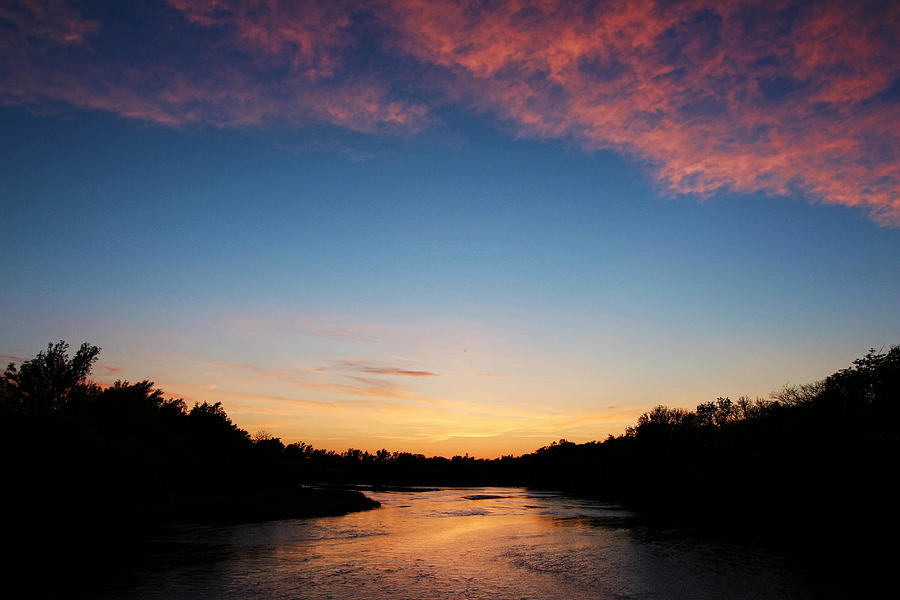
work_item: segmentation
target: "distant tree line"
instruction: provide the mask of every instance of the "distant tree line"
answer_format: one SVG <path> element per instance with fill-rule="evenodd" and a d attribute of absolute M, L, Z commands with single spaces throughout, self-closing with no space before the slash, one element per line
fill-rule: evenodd
<path fill-rule="evenodd" d="M 303 443 L 284 445 L 277 439 L 268 439 L 269 451 L 284 458 L 301 481 L 364 484 L 377 487 L 415 485 L 522 485 L 588 494 L 626 502 L 652 515 L 754 528 L 815 527 L 825 515 L 857 511 L 856 516 L 891 513 L 898 498 L 893 486 L 900 454 L 900 346 L 884 352 L 872 351 L 846 368 L 817 383 L 785 387 L 767 399 L 721 398 L 698 405 L 694 410 L 658 406 L 642 414 L 635 425 L 605 440 L 578 444 L 562 440 L 518 457 L 476 459 L 468 456 L 434 457 L 382 449 L 373 454 L 353 448 L 343 452 L 320 450 Z"/>
<path fill-rule="evenodd" d="M 898 499 L 894 489 L 900 445 L 900 345 L 883 352 L 871 351 L 848 367 L 814 384 L 786 387 L 767 399 L 719 398 L 690 410 L 658 406 L 646 412 L 621 435 L 581 444 L 560 440 L 527 454 L 490 459 L 433 457 L 384 449 L 374 453 L 352 448 L 342 452 L 318 449 L 302 442 L 287 444 L 264 431 L 253 436 L 233 423 L 220 404 L 197 403 L 189 407 L 181 400 L 168 398 L 150 382 L 119 382 L 104 388 L 87 380 L 100 349 L 84 343 L 70 360 L 66 343 L 60 341 L 18 366 L 9 364 L 0 381 L 4 473 L 24 499 L 66 498 L 67 505 L 97 516 L 139 510 L 148 513 L 198 492 L 290 488 L 302 484 L 362 484 L 376 488 L 417 485 L 522 485 L 588 494 L 625 502 L 650 514 L 696 522 L 770 528 L 810 528 L 853 511 L 857 520 L 893 513 Z"/>

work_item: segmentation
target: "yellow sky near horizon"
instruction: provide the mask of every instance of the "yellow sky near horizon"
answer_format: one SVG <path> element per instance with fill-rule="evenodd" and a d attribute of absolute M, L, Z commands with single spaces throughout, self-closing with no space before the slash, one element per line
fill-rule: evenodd
<path fill-rule="evenodd" d="M 825 376 L 787 377 L 770 354 L 759 353 L 751 363 L 745 354 L 732 356 L 714 351 L 696 357 L 667 346 L 617 354 L 595 342 L 590 350 L 584 345 L 589 336 L 570 335 L 568 351 L 549 340 L 532 340 L 526 345 L 514 334 L 473 323 L 435 321 L 414 327 L 335 325 L 338 320 L 320 320 L 249 329 L 228 319 L 213 328 L 218 343 L 209 343 L 210 333 L 184 331 L 185 339 L 208 340 L 194 349 L 183 339 L 176 354 L 144 345 L 126 352 L 108 345 L 95 369 L 94 380 L 105 385 L 117 379 L 135 380 L 150 379 L 170 397 L 182 397 L 187 403 L 220 401 L 234 422 L 252 434 L 263 429 L 287 443 L 302 441 L 318 448 L 341 451 L 351 447 L 373 452 L 381 448 L 432 455 L 492 457 L 529 452 L 562 438 L 581 443 L 620 434 L 645 411 L 659 404 L 691 408 L 720 396 L 765 396 L 787 382 L 801 383 Z M 819 363 L 809 360 L 808 372 L 814 373 Z"/>

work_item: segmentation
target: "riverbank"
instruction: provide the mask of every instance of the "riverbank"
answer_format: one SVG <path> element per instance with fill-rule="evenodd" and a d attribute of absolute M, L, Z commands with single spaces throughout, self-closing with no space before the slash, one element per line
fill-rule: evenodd
<path fill-rule="evenodd" d="M 137 515 L 136 525 L 146 527 L 175 524 L 196 524 L 200 525 L 251 522 L 286 519 L 343 515 L 352 512 L 374 509 L 380 507 L 380 503 L 355 490 L 298 486 L 291 488 L 270 488 L 246 490 L 193 492 L 169 497 L 163 502 L 148 506 Z"/>
<path fill-rule="evenodd" d="M 337 516 L 379 508 L 381 503 L 356 490 L 299 486 L 250 489 L 135 494 L 133 489 L 126 494 L 88 492 L 64 487 L 54 490 L 31 487 L 27 501 L 19 503 L 7 515 L 7 542 L 17 553 L 8 563 L 8 578 L 15 588 L 32 591 L 34 597 L 60 597 L 73 593 L 86 593 L 140 569 L 146 553 L 155 539 L 175 531 L 187 531 L 275 521 Z"/>

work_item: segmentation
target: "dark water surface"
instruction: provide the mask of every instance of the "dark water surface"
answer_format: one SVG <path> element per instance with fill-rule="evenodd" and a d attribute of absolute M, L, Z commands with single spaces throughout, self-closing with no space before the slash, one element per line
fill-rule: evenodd
<path fill-rule="evenodd" d="M 386 598 L 399 599 L 450 598 L 514 599 L 534 598 L 745 599 L 810 598 L 799 573 L 788 560 L 765 548 L 717 542 L 673 530 L 660 530 L 638 524 L 633 514 L 614 506 L 558 494 L 513 488 L 470 488 L 412 492 L 368 493 L 384 505 L 380 509 L 343 516 L 185 529 L 157 534 L 149 541 L 139 565 L 127 576 L 111 582 L 101 595 L 126 598 Z"/>

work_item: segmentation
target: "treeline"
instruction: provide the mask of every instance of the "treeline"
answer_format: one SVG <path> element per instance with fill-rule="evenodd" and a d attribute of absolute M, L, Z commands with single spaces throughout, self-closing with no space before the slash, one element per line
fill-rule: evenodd
<path fill-rule="evenodd" d="M 297 477 L 310 482 L 357 483 L 376 487 L 418 485 L 520 485 L 571 491 L 627 502 L 650 514 L 752 528 L 813 527 L 826 515 L 855 513 L 853 519 L 866 522 L 872 515 L 888 515 L 898 499 L 893 483 L 900 456 L 900 346 L 884 352 L 872 351 L 848 367 L 814 384 L 786 387 L 767 399 L 723 398 L 700 404 L 693 410 L 658 406 L 638 417 L 637 423 L 618 436 L 581 444 L 560 440 L 526 455 L 479 460 L 466 455 L 449 458 L 383 450 L 372 453 L 355 449 L 339 452 L 317 449 L 302 443 L 283 445 L 276 437 L 265 441 L 272 455 L 281 457 Z"/>
<path fill-rule="evenodd" d="M 197 403 L 189 408 L 183 400 L 168 398 L 148 380 L 135 383 L 119 381 L 105 388 L 87 380 L 101 349 L 84 343 L 70 359 L 67 344 L 61 341 L 18 366 L 10 364 L 0 378 L 0 467 L 5 476 L 7 509 L 47 529 L 84 533 L 87 529 L 130 528 L 162 524 L 237 521 L 332 514 L 378 506 L 358 492 L 314 490 L 299 487 L 300 476 L 289 468 L 289 456 L 265 439 L 256 440 L 231 421 L 220 403 Z"/>
<path fill-rule="evenodd" d="M 62 341 L 17 367 L 10 364 L 0 381 L 0 410 L 3 426 L 3 468 L 12 481 L 44 494 L 77 493 L 89 498 L 92 513 L 139 507 L 149 514 L 175 499 L 181 501 L 192 493 L 296 488 L 297 484 L 364 484 L 372 487 L 462 485 L 519 485 L 564 490 L 627 502 L 650 514 L 691 521 L 766 528 L 814 527 L 824 519 L 855 513 L 854 519 L 871 524 L 872 515 L 890 515 L 898 498 L 893 486 L 900 446 L 900 347 L 870 353 L 818 383 L 785 388 L 768 399 L 722 398 L 698 405 L 694 410 L 656 406 L 620 435 L 580 445 L 563 440 L 518 457 L 476 459 L 466 455 L 443 458 L 383 449 L 373 453 L 353 448 L 340 452 L 317 449 L 305 443 L 283 444 L 279 438 L 263 433 L 253 436 L 233 423 L 219 404 L 199 403 L 189 407 L 181 400 L 167 398 L 148 381 L 100 387 L 87 379 L 100 349 L 84 343 L 71 360 Z"/>
<path fill-rule="evenodd" d="M 139 564 L 142 539 L 127 533 L 137 527 L 163 524 L 257 520 L 340 513 L 376 505 L 357 491 L 308 487 L 300 484 L 361 485 L 390 490 L 390 486 L 517 485 L 569 491 L 627 503 L 651 519 L 687 524 L 730 536 L 739 531 L 796 544 L 828 597 L 835 573 L 843 573 L 855 586 L 889 572 L 892 555 L 881 550 L 880 539 L 891 543 L 898 532 L 896 476 L 900 455 L 900 347 L 870 353 L 818 383 L 782 389 L 769 399 L 721 398 L 689 410 L 656 406 L 620 435 L 582 444 L 560 440 L 528 454 L 491 459 L 430 457 L 406 452 L 327 451 L 260 433 L 253 436 L 233 423 L 219 403 L 195 403 L 168 398 L 149 381 L 101 387 L 87 380 L 100 349 L 84 343 L 71 359 L 63 341 L 18 366 L 10 364 L 0 378 L 0 465 L 4 478 L 5 540 L 18 551 L 9 569 L 14 583 L 37 589 L 71 588 L 77 580 L 105 580 L 114 563 Z"/>

